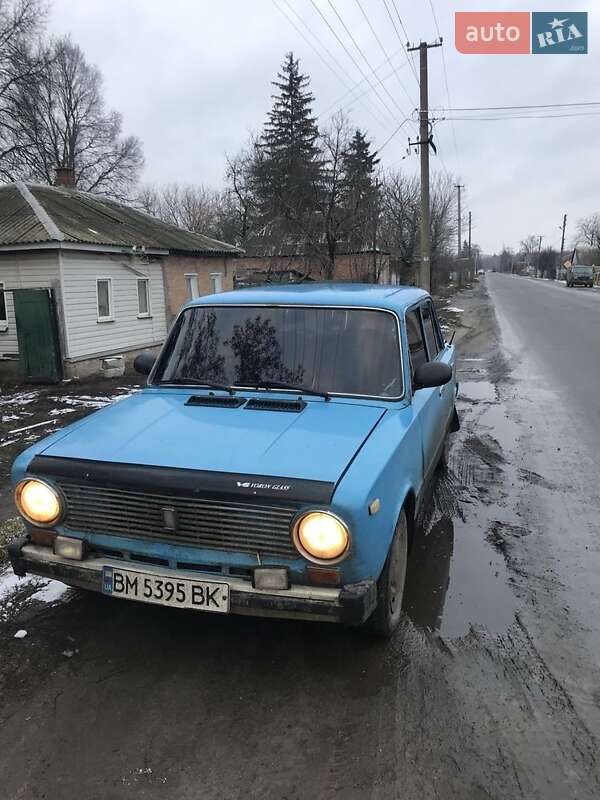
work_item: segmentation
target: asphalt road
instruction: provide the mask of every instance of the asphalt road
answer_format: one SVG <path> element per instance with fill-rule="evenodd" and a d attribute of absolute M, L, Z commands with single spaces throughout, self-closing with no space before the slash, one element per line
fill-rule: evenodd
<path fill-rule="evenodd" d="M 579 435 L 584 437 L 599 455 L 598 462 L 600 466 L 600 290 L 584 288 L 568 288 L 561 282 L 530 279 L 495 273 L 487 275 L 488 286 L 498 314 L 506 320 L 512 341 L 520 355 L 529 356 L 536 366 L 552 377 L 551 382 L 563 401 L 572 408 L 573 423 Z"/>
<path fill-rule="evenodd" d="M 459 413 L 463 424 L 452 445 L 450 471 L 438 477 L 410 563 L 404 622 L 391 642 L 381 643 L 333 626 L 194 614 L 138 604 L 27 582 L 16 585 L 0 570 L 0 797 L 10 800 L 120 800 L 124 798 L 172 800 L 332 798 L 382 800 L 396 798 L 594 800 L 600 796 L 598 761 L 600 730 L 600 544 L 595 431 L 587 433 L 597 415 L 597 372 L 582 367 L 598 361 L 600 339 L 592 336 L 598 297 L 503 275 L 489 275 L 483 284 L 454 298 L 444 316 L 448 328 L 456 327 L 461 360 Z M 563 355 L 564 365 L 555 364 L 553 340 Z"/>

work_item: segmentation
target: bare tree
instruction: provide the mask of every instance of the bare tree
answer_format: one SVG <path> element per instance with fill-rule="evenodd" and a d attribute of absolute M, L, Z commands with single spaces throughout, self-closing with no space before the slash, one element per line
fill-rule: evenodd
<path fill-rule="evenodd" d="M 27 143 L 18 136 L 20 119 L 14 102 L 16 95 L 30 91 L 40 74 L 47 68 L 48 58 L 39 43 L 38 38 L 45 21 L 45 9 L 39 0 L 0 0 L 0 178 L 10 180 Z"/>
<path fill-rule="evenodd" d="M 600 214 L 595 213 L 586 217 L 579 219 L 577 223 L 577 231 L 578 239 L 592 248 L 600 248 Z"/>
<path fill-rule="evenodd" d="M 20 121 L 15 136 L 23 143 L 21 174 L 52 184 L 57 166 L 73 169 L 75 187 L 82 190 L 124 199 L 128 197 L 143 165 L 143 156 L 140 140 L 133 136 L 122 137 L 122 118 L 118 112 L 106 110 L 102 94 L 102 78 L 98 68 L 87 63 L 81 49 L 68 38 L 57 39 L 52 48 L 52 61 L 28 90 L 20 90 L 12 105 L 13 111 Z"/>
<path fill-rule="evenodd" d="M 137 196 L 137 205 L 147 212 L 171 224 L 199 233 L 216 237 L 219 233 L 219 208 L 221 200 L 221 194 L 216 190 L 200 185 L 181 185 L 177 183 L 170 183 L 163 187 L 148 186 L 142 187 Z"/>

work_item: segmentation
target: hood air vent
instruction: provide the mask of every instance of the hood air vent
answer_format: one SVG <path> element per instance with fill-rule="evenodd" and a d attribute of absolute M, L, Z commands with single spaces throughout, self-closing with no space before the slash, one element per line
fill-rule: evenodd
<path fill-rule="evenodd" d="M 238 408 L 244 404 L 247 398 L 241 397 L 226 396 L 206 395 L 193 395 L 186 401 L 185 405 L 196 406 L 208 406 L 230 408 Z"/>
<path fill-rule="evenodd" d="M 306 402 L 302 400 L 276 400 L 255 398 L 249 400 L 244 409 L 257 410 L 265 410 L 300 413 L 306 406 Z"/>

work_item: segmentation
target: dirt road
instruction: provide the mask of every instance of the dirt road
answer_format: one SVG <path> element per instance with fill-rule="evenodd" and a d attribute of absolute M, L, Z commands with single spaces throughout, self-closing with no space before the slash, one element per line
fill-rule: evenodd
<path fill-rule="evenodd" d="M 412 554 L 404 624 L 390 643 L 378 643 L 332 626 L 180 613 L 33 583 L 15 586 L 5 575 L 0 584 L 4 596 L 0 624 L 0 796 L 8 798 L 58 798 L 62 800 L 262 798 L 420 798 L 597 798 L 600 794 L 597 754 L 600 731 L 600 635 L 598 592 L 592 579 L 600 571 L 597 517 L 600 508 L 591 453 L 567 423 L 569 411 L 546 372 L 523 349 L 506 314 L 500 313 L 500 328 L 484 284 L 453 299 L 445 314 L 448 326 L 459 325 L 462 430 L 455 436 L 449 472 L 437 481 L 420 541 Z M 12 638 L 19 628 L 28 631 L 23 639 Z"/>

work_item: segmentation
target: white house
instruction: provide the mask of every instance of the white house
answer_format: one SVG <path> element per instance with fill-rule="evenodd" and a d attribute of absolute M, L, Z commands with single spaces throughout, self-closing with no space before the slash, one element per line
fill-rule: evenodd
<path fill-rule="evenodd" d="M 98 370 L 106 357 L 123 354 L 129 361 L 137 352 L 158 346 L 164 341 L 168 325 L 182 303 L 194 295 L 233 287 L 232 259 L 242 252 L 233 246 L 172 226 L 121 204 L 64 187 L 40 186 L 20 182 L 0 186 L 0 368 L 20 359 L 21 375 L 31 380 L 58 379 L 64 375 L 84 375 Z"/>

